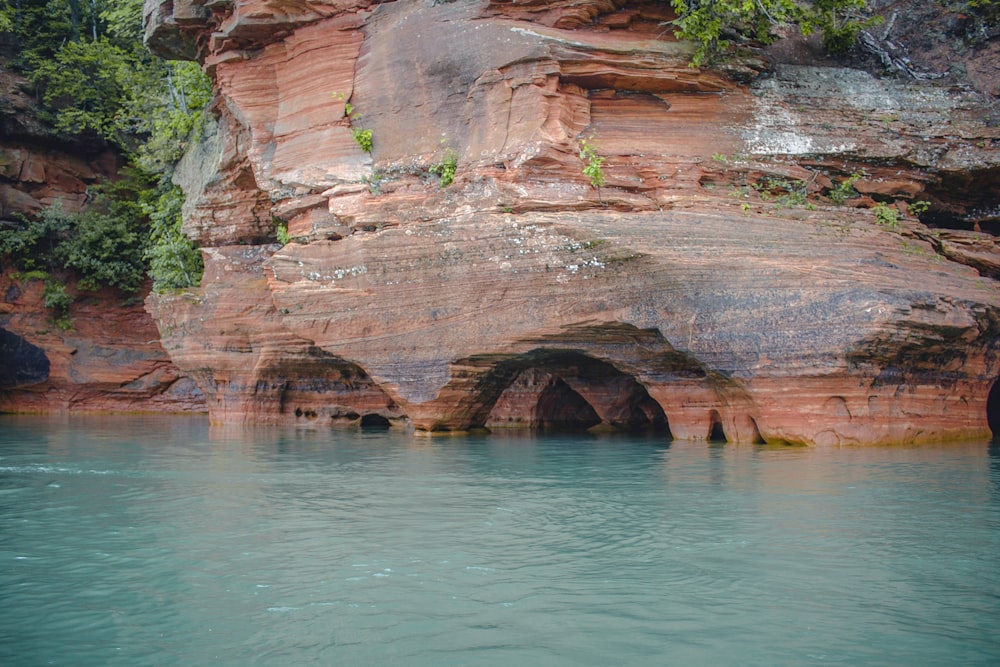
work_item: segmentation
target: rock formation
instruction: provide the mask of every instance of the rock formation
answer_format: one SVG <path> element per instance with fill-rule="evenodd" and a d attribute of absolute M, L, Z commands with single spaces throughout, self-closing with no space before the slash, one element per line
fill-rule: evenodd
<path fill-rule="evenodd" d="M 1000 368 L 1000 257 L 995 238 L 1000 200 L 1000 129 L 990 122 L 990 96 L 969 88 L 877 77 L 865 71 L 780 58 L 739 57 L 719 71 L 689 68 L 691 46 L 672 38 L 668 3 L 624 0 L 496 1 L 239 0 L 146 0 L 147 40 L 158 53 L 199 59 L 216 82 L 215 128 L 177 171 L 187 198 L 186 232 L 203 247 L 206 269 L 201 288 L 146 300 L 171 359 L 199 384 L 214 421 L 323 423 L 383 419 L 430 432 L 513 426 L 654 429 L 678 438 L 829 444 L 904 442 L 988 435 Z M 275 223 L 287 226 L 290 244 L 275 243 Z"/>
<path fill-rule="evenodd" d="M 156 327 L 138 299 L 123 304 L 121 295 L 113 290 L 80 294 L 70 313 L 69 326 L 64 328 L 54 321 L 51 310 L 43 306 L 43 284 L 41 280 L 13 280 L 6 270 L 0 277 L 0 291 L 4 296 L 0 306 L 0 412 L 204 412 L 205 401 L 197 385 L 173 364 L 160 343 Z"/>
<path fill-rule="evenodd" d="M 160 343 L 156 326 L 141 302 L 149 287 L 138 297 L 127 300 L 117 291 L 82 292 L 72 283 L 66 287 L 76 300 L 61 327 L 44 303 L 43 280 L 13 279 L 11 266 L 0 267 L 0 412 L 131 411 L 204 412 L 206 403 L 198 387 L 172 363 Z M 0 68 L 0 98 L 3 102 L 0 127 L 0 225 L 17 214 L 34 214 L 57 202 L 66 212 L 84 209 L 90 198 L 87 189 L 105 179 L 114 178 L 120 166 L 118 155 L 105 147 L 60 141 L 34 120 L 39 116 L 31 98 L 20 91 L 23 82 Z"/>

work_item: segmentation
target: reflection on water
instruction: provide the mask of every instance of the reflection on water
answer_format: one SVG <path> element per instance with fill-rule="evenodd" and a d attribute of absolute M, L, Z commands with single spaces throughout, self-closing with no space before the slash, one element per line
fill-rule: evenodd
<path fill-rule="evenodd" d="M 390 432 L 215 429 L 191 418 L 3 418 L 0 423 L 0 664 L 142 665 L 189 664 L 597 665 L 620 664 L 860 665 L 999 664 L 1000 645 L 993 630 L 1000 615 L 1000 453 L 997 443 L 846 449 L 771 448 L 586 435 L 535 438 L 512 434 L 426 440 Z"/>

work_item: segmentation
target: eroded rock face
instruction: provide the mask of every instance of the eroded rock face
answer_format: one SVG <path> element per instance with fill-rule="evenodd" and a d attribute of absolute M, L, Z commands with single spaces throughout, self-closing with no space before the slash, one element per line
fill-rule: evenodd
<path fill-rule="evenodd" d="M 60 327 L 51 309 L 44 307 L 43 281 L 15 275 L 11 266 L 0 266 L 0 412 L 126 411 L 204 412 L 204 399 L 198 386 L 172 363 L 159 342 L 157 329 L 138 297 L 130 299 L 110 289 L 92 293 L 79 291 L 71 281 L 66 287 L 74 302 Z M 0 68 L 0 225 L 17 224 L 17 215 L 34 215 L 55 204 L 68 212 L 82 211 L 93 199 L 87 188 L 116 177 L 122 163 L 119 155 L 103 145 L 62 139 L 36 119 L 40 116 L 31 97 L 23 93 L 24 80 Z"/>
<path fill-rule="evenodd" d="M 77 295 L 74 285 L 68 285 L 68 292 L 77 298 L 63 327 L 55 321 L 52 312 L 43 305 L 43 280 L 12 280 L 8 270 L 0 273 L 0 403 L 0 412 L 123 411 L 150 412 L 205 412 L 204 396 L 196 384 L 173 364 L 160 343 L 156 327 L 138 299 L 123 305 L 121 295 L 111 290 Z"/>
<path fill-rule="evenodd" d="M 147 300 L 172 359 L 199 383 L 215 421 L 350 421 L 372 416 L 432 432 L 504 426 L 649 428 L 681 438 L 829 444 L 917 441 L 988 434 L 988 397 L 1000 370 L 1000 297 L 995 280 L 1000 253 L 990 230 L 1000 163 L 1000 132 L 984 121 L 987 100 L 970 91 L 876 78 L 859 70 L 741 61 L 724 73 L 689 68 L 690 47 L 665 34 L 666 3 L 589 0 L 558 2 L 198 2 L 148 4 L 150 44 L 165 52 L 195 52 L 216 80 L 218 131 L 181 173 L 189 199 L 187 230 L 204 248 L 207 271 L 200 290 Z M 579 153 L 585 142 L 603 159 L 604 187 L 593 187 Z M 905 211 L 914 200 L 929 201 L 928 220 L 961 221 L 945 231 L 930 228 Z M 260 242 L 273 231 L 273 217 L 285 223 L 294 241 L 284 246 Z M 846 207 L 832 201 L 853 172 L 860 175 Z M 370 129 L 373 149 L 365 153 L 352 134 Z M 455 183 L 441 182 L 450 164 Z"/>

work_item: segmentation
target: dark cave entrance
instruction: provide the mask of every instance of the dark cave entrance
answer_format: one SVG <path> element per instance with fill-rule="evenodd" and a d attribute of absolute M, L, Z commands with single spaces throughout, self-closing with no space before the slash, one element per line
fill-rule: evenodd
<path fill-rule="evenodd" d="M 361 428 L 367 430 L 385 430 L 390 428 L 391 424 L 389 419 L 379 414 L 370 413 L 362 416 L 359 423 Z"/>
<path fill-rule="evenodd" d="M 716 410 L 712 410 L 710 413 L 710 427 L 707 440 L 712 443 L 724 443 L 728 442 L 723 426 L 720 413 Z"/>
<path fill-rule="evenodd" d="M 960 173 L 948 173 L 941 176 L 940 182 L 928 184 L 925 194 L 932 206 L 918 217 L 927 226 L 950 229 L 981 231 L 995 236 L 1000 235 L 1000 201 L 996 195 L 1000 190 L 1000 168 L 991 167 L 984 169 L 975 169 Z"/>
<path fill-rule="evenodd" d="M 602 426 L 621 431 L 650 431 L 671 437 L 667 418 L 661 407 L 635 378 L 622 372 L 609 363 L 572 351 L 537 350 L 531 353 L 500 362 L 484 382 L 487 414 L 481 424 L 489 428 L 524 428 L 547 431 L 578 431 Z"/>
<path fill-rule="evenodd" d="M 540 393 L 536 406 L 539 426 L 546 430 L 561 430 L 584 429 L 592 427 L 600 423 L 601 418 L 590 404 L 581 396 L 560 379 L 556 378 L 554 383 L 548 386 Z"/>
<path fill-rule="evenodd" d="M 987 418 L 989 427 L 995 440 L 1000 438 L 1000 379 L 993 383 L 987 398 Z"/>
<path fill-rule="evenodd" d="M 50 362 L 44 350 L 32 344 L 22 337 L 0 327 L 0 390 L 9 389 L 37 384 L 48 379 L 50 370 Z"/>

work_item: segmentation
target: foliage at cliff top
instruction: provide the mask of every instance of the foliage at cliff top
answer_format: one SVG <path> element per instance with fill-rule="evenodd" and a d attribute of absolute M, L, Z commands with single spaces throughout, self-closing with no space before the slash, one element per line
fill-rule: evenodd
<path fill-rule="evenodd" d="M 851 48 L 861 30 L 880 21 L 880 17 L 867 14 L 866 0 L 669 0 L 679 17 L 674 23 L 679 37 L 699 42 L 691 64 L 697 66 L 702 65 L 730 45 L 732 39 L 737 36 L 761 43 L 769 43 L 772 38 L 772 31 L 777 25 L 788 24 L 798 25 L 803 34 L 822 31 L 824 45 L 830 52 L 841 53 Z"/>
<path fill-rule="evenodd" d="M 772 31 L 779 25 L 797 25 L 803 34 L 821 32 L 824 47 L 833 54 L 843 53 L 851 49 L 857 41 L 861 31 L 882 22 L 872 3 L 862 0 L 669 0 L 679 18 L 673 22 L 679 37 L 696 41 L 698 45 L 691 64 L 698 66 L 707 63 L 730 46 L 733 40 L 740 39 L 766 44 L 772 40 Z M 1000 21 L 1000 0 L 937 0 L 948 11 L 969 15 L 983 23 L 994 24 Z"/>
<path fill-rule="evenodd" d="M 178 287 L 196 284 L 200 279 L 200 255 L 181 233 L 178 193 L 169 178 L 187 143 L 198 138 L 203 123 L 203 111 L 211 97 L 211 84 L 194 62 L 168 62 L 151 55 L 142 44 L 142 0 L 21 0 L 0 4 L 0 26 L 8 64 L 30 80 L 45 117 L 59 133 L 101 140 L 119 148 L 130 161 L 119 186 L 107 186 L 94 196 L 96 205 L 84 213 L 72 214 L 57 210 L 47 211 L 37 220 L 25 220 L 18 229 L 0 230 L 0 252 L 7 251 L 20 265 L 40 264 L 50 268 L 72 269 L 83 278 L 83 287 L 110 285 L 129 292 L 138 289 L 148 268 L 159 287 Z M 49 240 L 36 243 L 25 240 L 36 237 Z"/>

